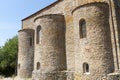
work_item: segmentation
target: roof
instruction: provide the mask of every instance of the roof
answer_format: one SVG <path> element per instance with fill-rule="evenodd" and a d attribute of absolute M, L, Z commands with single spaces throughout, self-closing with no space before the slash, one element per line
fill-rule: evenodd
<path fill-rule="evenodd" d="M 40 10 L 27 17 L 21 20 L 23 21 L 39 13 L 44 11 L 45 10 L 50 8 L 60 2 L 64 0 L 57 0 L 57 1 L 51 4 Z"/>

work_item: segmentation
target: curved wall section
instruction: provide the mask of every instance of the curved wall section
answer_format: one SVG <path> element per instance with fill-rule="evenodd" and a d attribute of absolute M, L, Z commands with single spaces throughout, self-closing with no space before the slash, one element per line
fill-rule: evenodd
<path fill-rule="evenodd" d="M 75 55 L 76 61 L 75 59 L 76 67 L 76 71 L 79 71 L 80 75 L 81 73 L 81 78 L 84 80 L 96 80 L 103 76 L 102 75 L 106 74 L 111 73 L 114 71 L 113 56 L 111 40 L 111 36 L 109 22 L 109 8 L 108 4 L 104 3 L 91 3 L 93 4 L 88 4 L 81 7 L 80 7 L 74 11 L 73 16 L 74 14 L 74 18 L 75 36 L 75 45 L 76 43 L 75 50 Z M 81 32 L 79 32 L 80 27 L 79 22 L 82 19 L 84 19 L 86 23 L 86 38 L 80 38 L 79 36 Z M 84 63 L 87 63 L 86 67 L 85 65 L 84 67 Z"/>
<path fill-rule="evenodd" d="M 79 6 L 92 3 L 99 2 L 97 3 L 102 2 L 108 2 L 108 0 L 76 0 L 76 6 Z"/>
<path fill-rule="evenodd" d="M 19 45 L 18 60 L 18 76 L 21 78 L 27 78 L 32 77 L 33 65 L 34 61 L 33 63 L 34 59 L 34 30 L 30 29 L 22 29 L 24 30 L 20 30 L 19 33 L 19 39 L 18 37 Z"/>
<path fill-rule="evenodd" d="M 35 60 L 36 58 L 35 62 L 36 61 L 34 65 L 36 66 L 37 62 L 40 62 L 40 71 L 42 72 L 46 72 L 59 71 L 66 70 L 66 59 L 65 44 L 65 22 L 64 17 L 63 15 L 55 14 L 49 14 L 51 15 L 46 15 L 36 18 L 35 21 L 36 24 L 41 26 L 41 37 L 40 35 L 41 41 L 38 47 L 39 47 L 39 51 L 36 51 L 40 53 L 35 53 L 36 55 Z M 39 58 L 37 57 L 40 56 Z"/>

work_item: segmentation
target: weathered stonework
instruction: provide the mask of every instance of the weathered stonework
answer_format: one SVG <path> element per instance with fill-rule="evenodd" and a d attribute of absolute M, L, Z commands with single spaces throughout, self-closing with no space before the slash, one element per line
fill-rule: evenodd
<path fill-rule="evenodd" d="M 30 46 L 30 39 L 32 39 L 32 43 L 34 43 L 34 30 L 30 29 L 22 29 L 24 30 L 20 30 L 19 33 L 19 45 L 18 60 L 18 73 L 19 77 L 24 78 L 28 78 L 32 76 L 31 74 L 32 74 L 33 69 L 34 55 L 34 44 L 31 44 Z"/>
<path fill-rule="evenodd" d="M 92 4 L 81 7 L 75 11 L 74 12 L 74 25 L 76 26 L 75 29 L 75 41 L 76 43 L 75 48 L 76 46 L 75 50 L 76 56 L 75 54 L 76 64 L 76 69 L 78 72 L 79 70 L 82 75 L 83 71 L 83 63 L 88 63 L 91 68 L 90 75 L 86 75 L 92 78 L 92 79 L 89 80 L 97 80 L 94 78 L 98 76 L 99 73 L 99 76 L 103 74 L 107 74 L 113 72 L 114 70 L 113 58 L 112 49 L 110 32 L 109 19 L 109 14 L 108 12 L 109 8 L 107 4 L 103 3 L 95 3 L 97 4 Z M 79 35 L 79 22 L 81 19 L 85 19 L 86 20 L 87 32 L 87 38 L 80 39 Z M 85 79 L 86 77 L 87 76 L 83 74 L 84 77 L 82 78 Z M 107 12 L 106 13 L 106 14 L 103 13 Z M 96 68 L 95 66 L 96 64 Z"/>
<path fill-rule="evenodd" d="M 114 0 L 59 0 L 45 8 L 26 18 L 22 20 L 23 25 L 21 30 L 19 32 L 19 41 L 18 64 L 18 77 L 23 78 L 30 78 L 30 77 L 34 80 L 119 80 L 120 76 L 120 71 L 119 73 L 120 65 L 120 33 L 120 22 L 119 24 L 120 18 L 120 12 L 119 8 Z M 82 33 L 81 22 L 81 21 L 85 21 L 83 26 L 87 27 L 86 28 Z M 86 37 L 81 37 L 81 36 L 84 32 L 86 33 Z"/>

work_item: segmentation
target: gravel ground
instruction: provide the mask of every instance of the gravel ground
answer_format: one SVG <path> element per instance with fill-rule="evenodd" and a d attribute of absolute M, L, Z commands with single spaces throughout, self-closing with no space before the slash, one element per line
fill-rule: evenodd
<path fill-rule="evenodd" d="M 10 77 L 6 78 L 2 77 L 0 77 L 0 80 L 33 80 L 31 79 L 21 79 L 17 77 L 12 78 Z"/>

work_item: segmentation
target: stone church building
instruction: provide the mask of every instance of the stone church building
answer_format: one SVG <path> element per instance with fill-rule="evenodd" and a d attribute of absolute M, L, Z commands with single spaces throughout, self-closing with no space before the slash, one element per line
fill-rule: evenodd
<path fill-rule="evenodd" d="M 22 20 L 22 28 L 19 32 L 19 41 L 18 64 L 18 77 L 25 79 L 26 78 L 32 78 L 32 80 L 120 80 L 120 70 L 120 16 L 120 5 L 119 0 L 57 0 L 57 1 L 50 5 L 31 15 Z"/>

